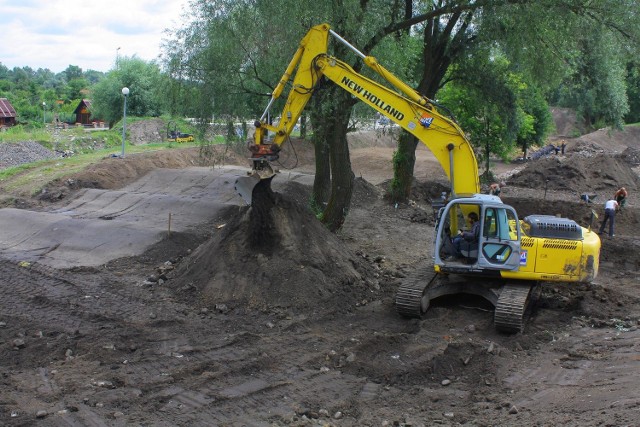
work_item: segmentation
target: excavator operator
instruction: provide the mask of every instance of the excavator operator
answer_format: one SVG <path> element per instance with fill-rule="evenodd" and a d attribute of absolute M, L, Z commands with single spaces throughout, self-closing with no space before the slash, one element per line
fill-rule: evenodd
<path fill-rule="evenodd" d="M 453 238 L 452 242 L 456 252 L 456 257 L 462 257 L 462 246 L 466 241 L 470 245 L 477 244 L 478 240 L 480 224 L 478 214 L 474 212 L 468 213 L 468 219 L 471 225 L 470 231 L 459 230 L 457 236 Z"/>

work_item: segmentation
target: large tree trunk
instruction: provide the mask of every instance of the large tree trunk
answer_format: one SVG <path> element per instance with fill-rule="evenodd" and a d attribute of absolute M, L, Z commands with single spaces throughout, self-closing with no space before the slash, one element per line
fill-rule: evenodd
<path fill-rule="evenodd" d="M 401 132 L 399 137 L 397 150 L 394 154 L 393 160 L 394 176 L 390 189 L 392 202 L 405 202 L 410 194 L 414 171 L 416 157 L 415 152 L 418 143 L 418 139 L 408 132 Z"/>
<path fill-rule="evenodd" d="M 435 98 L 435 95 L 440 87 L 453 58 L 461 54 L 465 45 L 464 36 L 464 31 L 470 23 L 470 14 L 460 22 L 461 13 L 457 12 L 448 17 L 447 25 L 442 25 L 438 17 L 427 20 L 424 28 L 423 41 L 423 67 L 421 80 L 417 88 L 418 92 L 431 99 Z M 392 195 L 394 200 L 398 201 L 405 200 L 409 197 L 413 178 L 415 162 L 415 150 L 419 141 L 414 136 L 403 131 L 400 137 L 396 156 L 403 161 L 394 163 L 394 186 L 399 191 L 403 191 L 403 194 L 396 193 Z"/>
<path fill-rule="evenodd" d="M 331 93 L 330 114 L 326 116 L 328 125 L 326 132 L 330 148 L 331 184 L 331 195 L 322 216 L 322 220 L 331 231 L 337 231 L 343 224 L 346 218 L 352 195 L 354 176 L 351 165 L 347 137 L 347 132 L 352 105 L 350 94 L 335 86 L 327 92 Z"/>
<path fill-rule="evenodd" d="M 329 155 L 330 151 L 329 143 L 331 135 L 330 131 L 331 127 L 331 123 L 327 118 L 323 111 L 328 101 L 327 94 L 332 92 L 327 90 L 327 81 L 322 79 L 319 83 L 309 105 L 309 115 L 313 129 L 312 141 L 314 145 L 315 161 L 316 170 L 315 173 L 311 205 L 316 213 L 322 213 L 325 209 L 331 194 L 331 172 L 330 159 Z"/>
<path fill-rule="evenodd" d="M 314 131 L 313 140 L 315 156 L 315 163 L 316 169 L 313 188 L 312 199 L 311 203 L 315 211 L 319 212 L 323 212 L 330 197 L 331 185 L 331 173 L 329 151 L 329 147 L 326 141 L 328 136 L 325 132 L 318 132 L 320 128 L 313 127 L 317 130 Z"/>

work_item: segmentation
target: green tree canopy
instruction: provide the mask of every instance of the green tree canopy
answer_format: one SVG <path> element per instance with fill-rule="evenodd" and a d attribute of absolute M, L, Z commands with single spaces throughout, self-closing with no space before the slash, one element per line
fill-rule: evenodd
<path fill-rule="evenodd" d="M 130 91 L 127 101 L 127 114 L 135 116 L 158 116 L 162 113 L 163 97 L 165 96 L 162 76 L 158 65 L 153 62 L 147 62 L 135 57 L 128 58 L 120 58 L 117 69 L 110 71 L 102 80 L 92 87 L 91 95 L 95 117 L 99 117 L 112 124 L 121 119 L 123 114 L 123 99 L 122 88 L 127 87 Z"/>

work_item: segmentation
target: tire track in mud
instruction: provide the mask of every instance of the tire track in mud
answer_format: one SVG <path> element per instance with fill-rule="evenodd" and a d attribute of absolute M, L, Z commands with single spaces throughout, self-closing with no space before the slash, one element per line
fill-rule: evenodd
<path fill-rule="evenodd" d="M 0 260 L 0 288 L 4 295 L 0 300 L 0 310 L 9 318 L 22 319 L 40 327 L 54 328 L 67 332 L 71 332 L 90 326 L 90 322 L 100 319 L 108 319 L 125 322 L 138 320 L 144 317 L 140 307 L 146 305 L 135 286 L 124 286 L 114 283 L 110 286 L 104 286 L 104 283 L 95 283 L 95 279 L 80 278 L 74 277 L 69 273 L 37 264 L 24 264 L 24 266 L 5 260 Z"/>
<path fill-rule="evenodd" d="M 310 331 L 297 335 L 282 334 L 282 331 L 246 332 L 209 336 L 203 331 L 212 330 L 211 319 L 191 322 L 192 333 L 186 338 L 177 331 L 160 330 L 150 333 L 144 346 L 145 356 L 131 359 L 126 366 L 126 382 L 139 388 L 145 398 L 139 404 L 146 407 L 147 420 L 160 425 L 177 425 L 187 419 L 200 425 L 222 425 L 244 421 L 254 425 L 256 421 L 280 420 L 301 412 L 309 405 L 314 410 L 344 405 L 345 397 L 366 394 L 366 400 L 370 400 L 377 390 L 364 378 L 342 373 L 335 369 L 326 369 L 322 361 L 339 343 L 330 341 L 335 329 L 323 336 Z M 102 391 L 102 399 L 108 401 L 109 394 L 115 402 L 119 392 L 115 390 Z M 309 352 L 309 348 L 314 348 L 315 352 Z"/>

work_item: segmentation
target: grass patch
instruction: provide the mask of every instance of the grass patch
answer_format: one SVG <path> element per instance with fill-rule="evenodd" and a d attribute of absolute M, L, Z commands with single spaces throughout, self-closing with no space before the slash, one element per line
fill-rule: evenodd
<path fill-rule="evenodd" d="M 39 129 L 27 130 L 21 125 L 16 125 L 3 132 L 0 132 L 0 143 L 13 143 L 23 141 L 35 141 L 49 143 L 52 141 L 52 137 L 50 133 L 44 129 Z"/>

